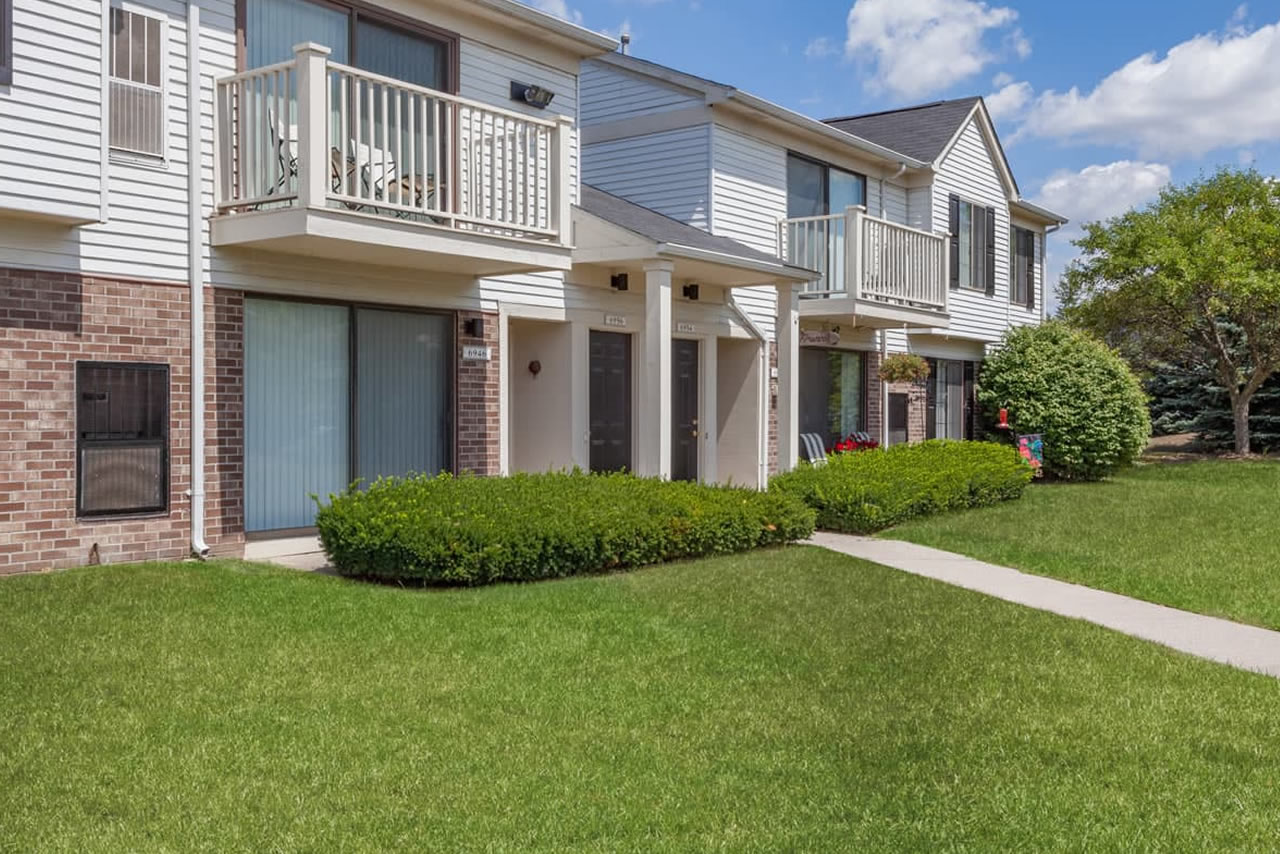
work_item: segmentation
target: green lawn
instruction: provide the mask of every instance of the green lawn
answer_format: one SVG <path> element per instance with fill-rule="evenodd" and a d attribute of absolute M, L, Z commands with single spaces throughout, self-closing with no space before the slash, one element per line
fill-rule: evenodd
<path fill-rule="evenodd" d="M 0 851 L 305 851 L 418 849 L 507 851 L 846 850 L 1260 850 L 1280 838 L 1280 682 L 1195 660 L 1110 632 L 810 548 L 796 548 L 604 577 L 443 593 L 378 587 L 233 563 L 103 568 L 0 580 Z"/>
<path fill-rule="evenodd" d="M 1180 608 L 1280 629 L 1280 462 L 1213 461 L 1207 462 L 1141 465 L 1105 482 L 1089 484 L 1033 484 L 1022 500 L 985 509 L 924 519 L 886 532 L 883 536 L 946 549 L 988 561 Z"/>

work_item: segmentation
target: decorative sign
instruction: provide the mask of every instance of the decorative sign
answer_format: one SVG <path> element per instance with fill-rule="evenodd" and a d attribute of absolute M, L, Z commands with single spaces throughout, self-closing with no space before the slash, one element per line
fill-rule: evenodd
<path fill-rule="evenodd" d="M 838 346 L 840 342 L 840 336 L 839 332 L 827 330 L 801 330 L 800 335 L 800 345 L 814 347 L 831 347 Z"/>
<path fill-rule="evenodd" d="M 626 316 L 620 315 L 606 314 L 604 317 L 604 325 L 609 327 L 622 328 L 626 328 L 628 324 Z"/>
<path fill-rule="evenodd" d="M 487 346 L 469 345 L 464 345 L 462 355 L 463 360 L 468 361 L 479 361 L 486 362 L 491 360 L 492 354 L 491 347 Z"/>
<path fill-rule="evenodd" d="M 676 323 L 676 332 L 684 334 L 692 334 L 696 333 L 696 327 L 694 323 L 681 322 Z"/>
<path fill-rule="evenodd" d="M 1043 440 L 1041 434 L 1032 434 L 1028 435 L 1019 435 L 1018 440 L 1018 451 L 1035 472 L 1037 477 L 1041 475 L 1043 470 Z"/>

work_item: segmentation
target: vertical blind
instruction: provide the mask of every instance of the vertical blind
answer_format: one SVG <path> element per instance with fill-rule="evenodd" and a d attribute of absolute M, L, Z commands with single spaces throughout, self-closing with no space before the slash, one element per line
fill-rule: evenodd
<path fill-rule="evenodd" d="M 245 530 L 253 532 L 309 527 L 314 524 L 316 505 L 309 496 L 343 491 L 353 480 L 423 473 L 432 474 L 452 468 L 453 316 L 256 298 L 245 301 Z"/>
<path fill-rule="evenodd" d="M 253 299 L 245 302 L 245 514 L 247 531 L 277 530 L 313 525 L 316 507 L 308 495 L 341 491 L 349 482 L 349 313 L 346 307 Z"/>
<path fill-rule="evenodd" d="M 381 476 L 399 476 L 411 473 L 435 473 L 450 467 L 451 333 L 451 319 L 445 316 L 358 308 L 356 313 L 357 333 L 357 443 L 358 477 L 369 483 Z"/>

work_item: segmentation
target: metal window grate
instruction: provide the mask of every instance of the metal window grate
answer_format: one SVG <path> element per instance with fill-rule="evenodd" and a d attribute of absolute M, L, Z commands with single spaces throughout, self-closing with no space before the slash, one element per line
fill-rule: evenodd
<path fill-rule="evenodd" d="M 110 113 L 110 144 L 111 148 L 160 157 L 165 153 L 164 79 L 165 27 L 160 19 L 118 8 L 111 8 L 109 109 Z"/>
<path fill-rule="evenodd" d="M 77 513 L 86 516 L 162 511 L 168 508 L 168 478 L 169 367 L 162 364 L 128 364 L 81 362 L 77 364 Z"/>

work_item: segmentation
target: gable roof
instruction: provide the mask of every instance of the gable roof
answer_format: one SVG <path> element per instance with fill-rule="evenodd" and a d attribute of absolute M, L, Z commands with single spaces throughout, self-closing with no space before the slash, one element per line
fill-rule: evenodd
<path fill-rule="evenodd" d="M 934 163 L 942 156 L 961 127 L 968 119 L 975 105 L 982 100 L 978 96 L 930 103 L 902 109 L 823 120 L 833 127 L 928 163 Z"/>
<path fill-rule="evenodd" d="M 776 264 L 780 262 L 776 256 L 756 249 L 733 239 L 715 235 L 587 184 L 582 184 L 579 206 L 585 211 L 657 243 L 681 246 L 736 257 L 744 260 Z"/>

